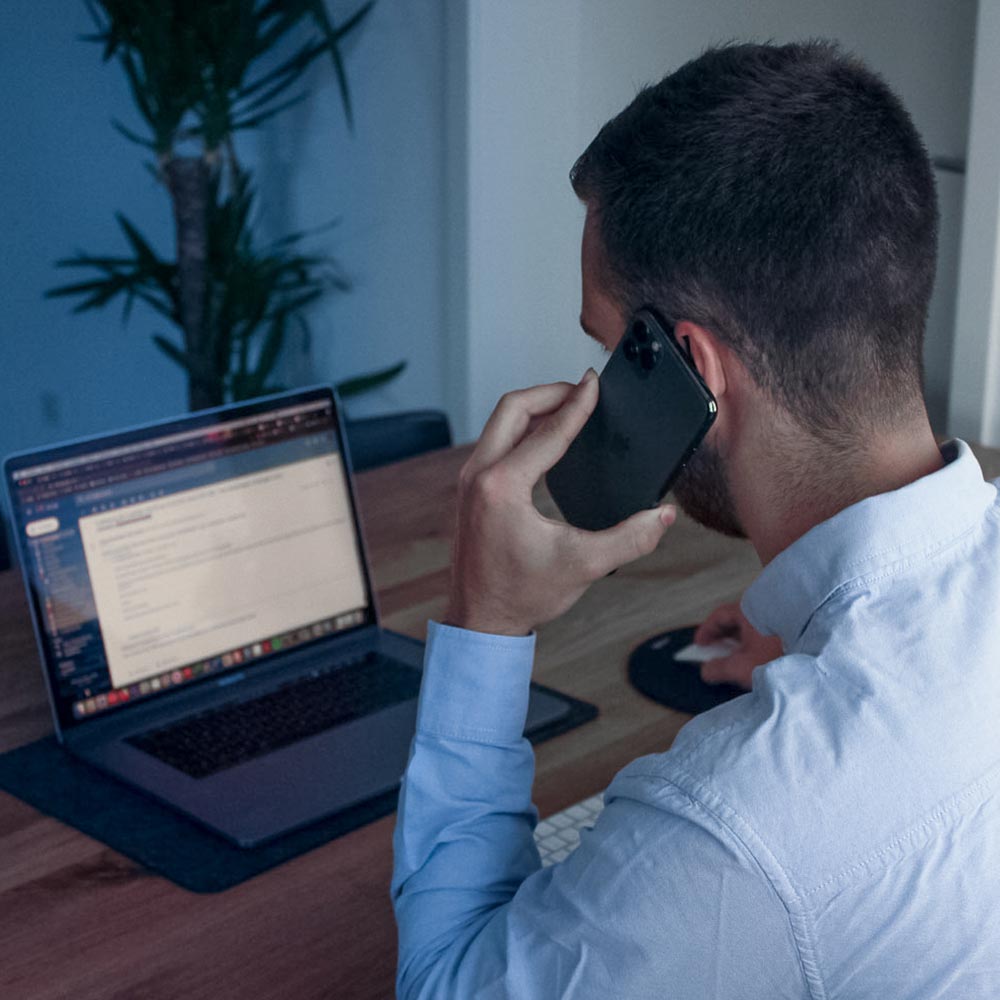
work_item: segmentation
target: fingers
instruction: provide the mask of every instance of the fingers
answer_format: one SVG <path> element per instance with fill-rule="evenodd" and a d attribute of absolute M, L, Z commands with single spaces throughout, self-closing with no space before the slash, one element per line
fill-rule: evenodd
<path fill-rule="evenodd" d="M 589 368 L 582 380 L 567 396 L 562 406 L 550 413 L 521 443 L 511 457 L 511 470 L 532 485 L 560 459 L 586 423 L 597 403 L 599 392 L 597 374 Z"/>
<path fill-rule="evenodd" d="M 739 634 L 743 624 L 744 618 L 738 602 L 718 606 L 698 628 L 694 635 L 694 642 L 701 645 L 708 645 L 719 639 Z"/>
<path fill-rule="evenodd" d="M 521 441 L 533 421 L 561 407 L 574 388 L 569 382 L 556 382 L 507 393 L 501 398 L 486 424 L 474 451 L 466 466 L 465 473 L 471 476 L 492 465 L 508 453 Z"/>
<path fill-rule="evenodd" d="M 733 684 L 746 690 L 752 688 L 752 671 L 759 663 L 744 654 L 737 652 L 730 656 L 707 661 L 701 665 L 701 678 L 706 684 L 716 685 L 726 683 Z"/>
<path fill-rule="evenodd" d="M 729 682 L 732 676 L 732 670 L 730 662 L 734 657 L 729 656 L 706 661 L 701 665 L 701 678 L 705 683 L 714 685 Z"/>
<path fill-rule="evenodd" d="M 574 531 L 575 544 L 581 546 L 584 556 L 587 578 L 597 580 L 623 565 L 650 553 L 655 549 L 666 530 L 676 520 L 677 512 L 675 507 L 668 505 L 653 509 L 640 511 L 615 526 L 598 532 Z"/>

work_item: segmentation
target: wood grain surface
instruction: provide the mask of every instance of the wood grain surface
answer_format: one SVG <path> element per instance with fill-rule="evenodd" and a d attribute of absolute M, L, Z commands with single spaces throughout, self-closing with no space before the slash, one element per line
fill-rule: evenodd
<path fill-rule="evenodd" d="M 7 1000 L 74 998 L 177 1000 L 251 998 L 371 1000 L 393 996 L 396 932 L 388 897 L 394 817 L 386 817 L 221 894 L 195 895 L 145 871 L 99 843 L 0 792 L 0 996 Z M 738 598 L 760 568 L 749 544 L 713 535 L 682 516 L 655 553 L 595 585 L 568 615 L 540 631 L 535 679 L 600 706 L 600 718 L 538 747 L 535 799 L 543 816 L 604 788 L 618 770 L 637 755 L 666 749 L 687 717 L 645 700 L 624 682 L 628 651 L 651 634 L 700 620 L 718 603 Z M 359 475 L 358 493 L 385 626 L 423 638 L 427 619 L 443 613 L 457 473 L 469 449 L 458 447 Z M 0 752 L 50 733 L 51 723 L 21 581 L 15 572 L 0 573 Z M 976 449 L 990 478 L 1000 475 L 1000 452 Z M 543 511 L 553 510 L 543 491 L 536 500 Z"/>

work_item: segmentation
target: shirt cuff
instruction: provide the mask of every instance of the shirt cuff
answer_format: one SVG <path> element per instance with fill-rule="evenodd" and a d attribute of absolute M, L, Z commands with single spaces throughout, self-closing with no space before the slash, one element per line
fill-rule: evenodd
<path fill-rule="evenodd" d="M 429 625 L 417 721 L 418 732 L 436 736 L 485 743 L 511 743 L 521 738 L 527 714 L 535 636 L 503 636 L 470 631 L 430 621 Z"/>

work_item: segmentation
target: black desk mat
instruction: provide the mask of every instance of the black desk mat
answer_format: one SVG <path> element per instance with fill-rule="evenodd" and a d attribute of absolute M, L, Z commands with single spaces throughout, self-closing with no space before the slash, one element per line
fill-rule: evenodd
<path fill-rule="evenodd" d="M 224 890 L 392 812 L 397 805 L 397 789 L 257 847 L 246 849 L 236 846 L 184 816 L 69 754 L 50 736 L 0 755 L 0 788 L 42 812 L 98 840 L 151 871 L 190 891 L 205 893 Z M 534 744 L 579 726 L 597 716 L 597 707 L 541 685 L 531 685 L 568 703 L 569 713 L 529 737 Z"/>
<path fill-rule="evenodd" d="M 641 694 L 670 708 L 692 715 L 700 714 L 743 694 L 746 690 L 730 684 L 710 685 L 701 680 L 700 663 L 674 660 L 674 654 L 693 642 L 697 626 L 690 626 L 652 636 L 633 650 L 628 663 L 628 676 L 631 683 Z"/>

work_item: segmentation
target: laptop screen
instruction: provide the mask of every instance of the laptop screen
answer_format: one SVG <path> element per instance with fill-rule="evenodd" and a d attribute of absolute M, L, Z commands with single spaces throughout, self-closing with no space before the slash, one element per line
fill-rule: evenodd
<path fill-rule="evenodd" d="M 70 726 L 226 671 L 249 668 L 287 650 L 335 633 L 376 622 L 331 391 L 310 390 L 11 459 L 5 465 L 14 523 L 60 724 Z"/>

